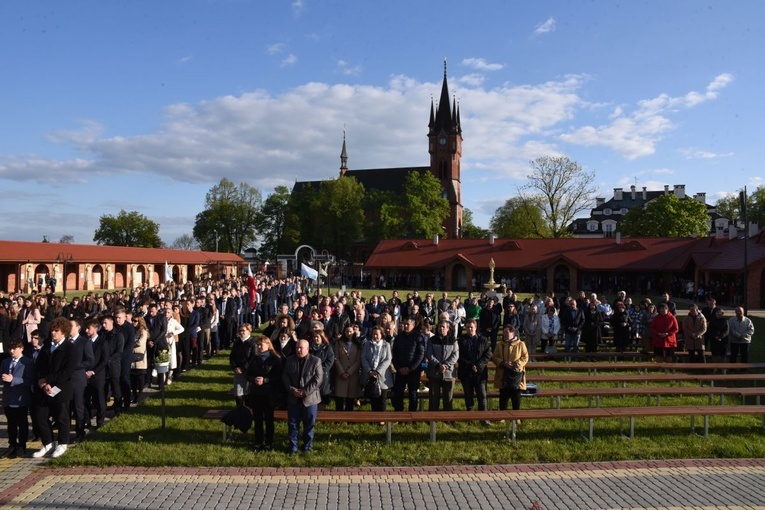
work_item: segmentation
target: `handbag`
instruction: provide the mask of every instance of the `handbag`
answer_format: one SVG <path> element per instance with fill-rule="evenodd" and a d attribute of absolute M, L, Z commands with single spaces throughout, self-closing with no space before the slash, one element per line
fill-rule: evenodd
<path fill-rule="evenodd" d="M 133 363 L 138 363 L 144 360 L 145 352 L 133 352 Z"/>
<path fill-rule="evenodd" d="M 506 389 L 519 389 L 525 375 L 525 371 L 520 371 L 515 368 L 516 364 L 513 362 L 513 369 L 504 368 L 503 375 L 503 387 Z M 508 360 L 503 360 L 506 362 Z"/>
<path fill-rule="evenodd" d="M 366 398 L 378 398 L 382 395 L 382 391 L 379 383 L 379 379 L 374 377 L 370 377 L 364 385 L 363 391 Z"/>

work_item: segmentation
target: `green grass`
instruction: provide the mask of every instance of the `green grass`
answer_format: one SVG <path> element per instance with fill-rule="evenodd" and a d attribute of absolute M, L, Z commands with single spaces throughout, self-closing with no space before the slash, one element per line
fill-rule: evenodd
<path fill-rule="evenodd" d="M 226 392 L 233 386 L 226 355 L 216 358 L 173 383 L 166 391 L 166 429 L 161 431 L 161 411 L 159 395 L 147 399 L 144 404 L 112 421 L 64 456 L 50 462 L 51 466 L 271 466 L 398 466 L 602 461 L 636 459 L 765 457 L 765 443 L 761 418 L 754 416 L 723 416 L 711 418 L 710 438 L 706 439 L 690 432 L 690 418 L 645 418 L 637 420 L 635 441 L 620 437 L 618 419 L 599 419 L 595 421 L 595 440 L 589 443 L 579 435 L 579 423 L 575 420 L 526 422 L 519 429 L 517 446 L 504 439 L 504 425 L 496 424 L 490 428 L 464 423 L 438 425 L 438 443 L 429 443 L 429 425 L 393 425 L 393 445 L 385 444 L 385 428 L 378 425 L 318 423 L 314 452 L 309 455 L 287 456 L 279 451 L 257 454 L 251 452 L 252 430 L 246 435 L 236 431 L 231 443 L 222 443 L 222 424 L 217 420 L 202 419 L 205 410 L 233 407 L 233 397 Z M 765 319 L 754 319 L 757 332 L 753 346 L 752 361 L 761 361 L 765 352 Z M 601 398 L 601 406 L 645 406 L 645 397 Z M 662 397 L 662 405 L 706 405 L 706 397 Z M 525 398 L 522 405 L 526 408 L 549 408 L 549 398 Z M 287 424 L 276 422 L 276 446 L 279 450 L 285 445 Z M 586 398 L 570 398 L 563 401 L 563 407 L 587 407 Z M 464 408 L 462 401 L 455 399 L 455 408 Z M 734 404 L 736 399 L 726 398 L 726 404 Z"/>

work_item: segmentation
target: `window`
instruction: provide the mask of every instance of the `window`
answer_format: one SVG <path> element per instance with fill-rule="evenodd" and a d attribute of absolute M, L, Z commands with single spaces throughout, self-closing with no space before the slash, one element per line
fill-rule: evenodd
<path fill-rule="evenodd" d="M 612 220 L 608 220 L 610 221 L 604 221 L 602 225 L 602 226 L 604 233 L 604 237 L 613 237 L 616 230 L 616 222 Z"/>
<path fill-rule="evenodd" d="M 587 224 L 587 230 L 591 232 L 597 231 L 599 223 L 600 222 L 594 221 L 588 221 Z"/>
<path fill-rule="evenodd" d="M 627 208 L 621 208 L 620 212 L 622 216 L 623 215 L 626 215 L 629 211 L 629 209 Z"/>
<path fill-rule="evenodd" d="M 609 208 L 607 208 L 603 210 L 603 214 L 606 216 L 610 216 L 612 214 L 612 210 Z"/>

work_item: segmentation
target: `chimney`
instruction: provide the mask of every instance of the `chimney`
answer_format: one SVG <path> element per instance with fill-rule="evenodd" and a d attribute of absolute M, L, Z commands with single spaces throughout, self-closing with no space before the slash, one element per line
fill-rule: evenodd
<path fill-rule="evenodd" d="M 636 187 L 635 185 L 631 185 L 631 199 L 634 200 L 636 199 Z"/>
<path fill-rule="evenodd" d="M 494 233 L 490 233 L 489 236 L 489 243 L 490 245 L 494 245 L 495 243 L 495 235 Z"/>
<path fill-rule="evenodd" d="M 436 233 L 433 238 L 433 244 L 437 246 L 439 243 L 439 235 Z"/>
<path fill-rule="evenodd" d="M 696 194 L 694 198 L 698 201 L 703 204 L 706 204 L 706 193 L 704 192 L 700 192 Z"/>
<path fill-rule="evenodd" d="M 669 191 L 669 185 L 665 185 L 664 188 L 664 195 L 667 196 Z"/>
<path fill-rule="evenodd" d="M 605 201 L 605 198 L 599 197 L 598 197 L 594 200 L 596 201 L 595 206 L 596 208 L 601 206 L 604 205 Z"/>
<path fill-rule="evenodd" d="M 642 198 L 644 201 L 647 200 L 647 187 L 642 187 Z"/>
<path fill-rule="evenodd" d="M 734 239 L 738 237 L 738 235 L 737 228 L 735 224 L 731 224 L 729 227 L 729 239 Z"/>
<path fill-rule="evenodd" d="M 615 234 L 615 243 L 618 244 L 616 245 L 621 244 L 621 234 L 618 230 Z"/>
<path fill-rule="evenodd" d="M 614 200 L 617 201 L 621 201 L 623 198 L 623 189 L 621 188 L 614 188 Z"/>
<path fill-rule="evenodd" d="M 674 185 L 674 194 L 677 198 L 682 199 L 680 200 L 685 199 L 685 186 L 684 184 L 680 184 L 678 185 Z"/>

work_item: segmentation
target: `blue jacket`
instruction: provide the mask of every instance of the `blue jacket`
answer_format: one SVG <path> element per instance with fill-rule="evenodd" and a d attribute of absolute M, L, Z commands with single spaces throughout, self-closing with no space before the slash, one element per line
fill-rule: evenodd
<path fill-rule="evenodd" d="M 33 361 L 29 358 L 21 355 L 13 371 L 13 380 L 8 383 L 3 383 L 3 406 L 16 407 L 27 407 L 31 405 L 32 401 L 32 386 L 34 382 L 33 365 Z M 10 357 L 3 360 L 0 366 L 0 373 L 5 374 L 9 374 L 12 361 Z"/>

